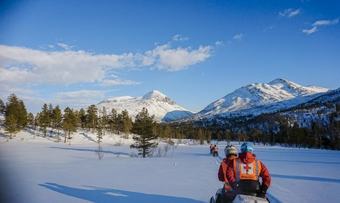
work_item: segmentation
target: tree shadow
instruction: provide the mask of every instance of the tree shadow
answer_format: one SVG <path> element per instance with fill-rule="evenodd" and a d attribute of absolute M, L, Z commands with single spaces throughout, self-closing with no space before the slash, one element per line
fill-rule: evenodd
<path fill-rule="evenodd" d="M 95 142 L 97 141 L 92 138 L 87 134 L 83 132 L 79 133 L 82 135 L 90 141 Z"/>
<path fill-rule="evenodd" d="M 98 151 L 98 149 L 89 149 L 79 148 L 75 148 L 59 147 L 48 147 L 51 148 L 56 149 L 69 150 L 74 151 L 89 152 L 93 152 L 97 153 Z M 107 150 L 103 150 L 100 152 L 110 154 L 118 156 L 130 156 L 130 154 L 129 153 L 121 152 L 116 152 Z"/>
<path fill-rule="evenodd" d="M 108 202 L 113 203 L 111 202 L 120 203 L 129 203 L 133 202 L 144 203 L 160 202 L 165 203 L 203 203 L 200 201 L 188 198 L 177 197 L 173 197 L 164 195 L 148 194 L 136 192 L 127 191 L 114 189 L 101 188 L 89 186 L 85 186 L 89 189 L 70 187 L 54 183 L 47 183 L 49 182 L 43 184 L 39 184 L 39 186 L 44 187 L 50 190 L 69 196 L 85 200 L 91 202 L 99 202 L 104 203 Z"/>
<path fill-rule="evenodd" d="M 288 179 L 301 180 L 315 181 L 320 182 L 336 183 L 340 184 L 340 179 L 336 179 L 320 177 L 303 176 L 288 175 L 272 174 L 271 175 L 272 177 Z"/>

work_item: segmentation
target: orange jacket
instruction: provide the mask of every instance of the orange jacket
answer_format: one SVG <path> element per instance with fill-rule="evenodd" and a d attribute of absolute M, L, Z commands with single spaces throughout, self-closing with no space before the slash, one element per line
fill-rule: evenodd
<path fill-rule="evenodd" d="M 225 183 L 225 187 L 224 185 L 226 191 L 228 191 L 232 190 L 232 189 L 228 181 L 227 176 L 227 171 L 229 167 L 233 164 L 233 159 L 234 159 L 237 157 L 229 159 L 228 158 L 224 158 L 221 163 L 219 169 L 218 174 L 218 178 L 220 181 Z"/>
<path fill-rule="evenodd" d="M 233 160 L 234 158 L 232 159 L 224 158 L 221 163 L 219 167 L 218 175 L 218 179 L 223 182 L 228 182 L 227 177 L 227 173 L 228 167 L 229 167 L 233 164 Z"/>
<path fill-rule="evenodd" d="M 257 160 L 256 159 L 256 155 L 249 152 L 245 152 L 247 153 L 240 154 L 239 158 L 235 159 L 234 163 L 229 165 L 226 175 L 228 182 L 234 184 L 236 181 L 236 176 L 235 171 L 240 169 L 236 169 L 235 163 L 238 159 L 239 160 L 247 166 L 251 164 L 256 165 L 253 163 L 257 163 L 254 161 L 258 161 L 259 168 L 258 166 L 259 173 L 258 176 L 262 178 L 262 186 L 269 188 L 271 182 L 271 178 L 268 170 L 264 164 L 261 161 Z"/>

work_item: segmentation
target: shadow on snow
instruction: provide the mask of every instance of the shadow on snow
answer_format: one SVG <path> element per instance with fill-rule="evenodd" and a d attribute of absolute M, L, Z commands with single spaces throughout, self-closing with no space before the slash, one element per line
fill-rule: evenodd
<path fill-rule="evenodd" d="M 98 149 L 89 149 L 79 148 L 75 148 L 59 147 L 48 147 L 51 148 L 56 149 L 69 150 L 73 151 L 90 152 L 98 152 Z M 121 152 L 117 152 L 105 150 L 101 150 L 102 153 L 105 153 L 114 155 L 118 156 L 122 155 L 126 156 L 130 156 L 130 154 L 128 153 Z"/>
<path fill-rule="evenodd" d="M 303 180 L 316 181 L 321 182 L 336 183 L 340 184 L 340 179 L 325 178 L 321 177 L 302 176 L 288 175 L 272 174 L 271 175 L 272 177 L 279 178 L 290 179 L 299 180 Z"/>
<path fill-rule="evenodd" d="M 70 187 L 53 183 L 44 183 L 39 185 L 53 191 L 69 196 L 81 199 L 92 202 L 104 202 L 102 203 L 110 202 L 129 203 L 134 202 L 145 203 L 160 202 L 165 203 L 163 202 L 170 203 L 203 203 L 200 201 L 188 198 L 176 197 L 167 196 L 163 195 L 149 194 L 121 190 L 113 189 L 101 188 L 86 186 L 90 189 L 78 188 Z"/>
<path fill-rule="evenodd" d="M 272 203 L 282 203 L 280 200 L 271 194 L 269 193 L 267 193 L 267 197 L 270 201 Z"/>

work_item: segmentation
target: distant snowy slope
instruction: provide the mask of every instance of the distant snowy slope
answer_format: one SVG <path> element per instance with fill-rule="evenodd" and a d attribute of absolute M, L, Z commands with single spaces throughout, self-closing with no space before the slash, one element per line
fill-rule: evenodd
<path fill-rule="evenodd" d="M 308 102 L 300 106 L 302 106 L 306 107 L 311 105 L 318 104 L 333 103 L 340 103 L 340 88 L 333 90 L 323 94 Z"/>
<path fill-rule="evenodd" d="M 324 125 L 329 125 L 333 120 L 340 121 L 340 109 L 339 111 L 340 103 L 340 88 L 335 90 L 325 93 L 305 103 L 303 103 L 294 107 L 281 112 L 279 114 L 284 117 L 289 118 L 290 123 L 297 123 L 300 127 L 304 127 L 311 128 L 313 122 L 321 123 Z"/>
<path fill-rule="evenodd" d="M 141 111 L 143 107 L 147 108 L 150 115 L 154 115 L 157 121 L 170 121 L 187 117 L 192 115 L 192 113 L 184 108 L 180 106 L 168 97 L 159 91 L 155 90 L 149 92 L 141 97 L 132 97 L 128 96 L 120 97 L 116 97 L 105 100 L 97 104 L 98 109 L 102 110 L 104 106 L 107 112 L 111 112 L 113 108 L 120 112 L 126 109 L 133 118 Z"/>
<path fill-rule="evenodd" d="M 323 93 L 329 90 L 325 88 L 312 86 L 303 86 L 284 79 L 276 79 L 268 83 L 255 83 L 242 87 L 227 95 L 210 104 L 204 109 L 194 116 L 197 118 L 204 117 L 208 117 L 216 115 L 245 115 L 252 114 L 256 115 L 294 106 L 312 99 L 316 97 L 319 93 Z"/>

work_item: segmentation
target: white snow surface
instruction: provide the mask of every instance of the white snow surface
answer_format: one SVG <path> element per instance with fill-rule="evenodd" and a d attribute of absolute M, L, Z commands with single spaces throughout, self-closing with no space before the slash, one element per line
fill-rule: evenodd
<path fill-rule="evenodd" d="M 113 108 L 119 113 L 124 110 L 128 111 L 130 116 L 133 118 L 143 109 L 143 107 L 147 108 L 150 115 L 154 115 L 156 121 L 170 121 L 179 119 L 187 117 L 193 114 L 183 107 L 177 104 L 172 100 L 158 90 L 154 90 L 150 92 L 141 97 L 134 97 L 128 96 L 116 97 L 110 98 L 101 102 L 97 105 L 98 109 L 102 110 L 104 106 L 106 110 L 109 114 Z"/>
<path fill-rule="evenodd" d="M 209 117 L 216 115 L 247 115 L 249 114 L 258 115 L 262 113 L 272 112 L 281 109 L 288 108 L 307 101 L 318 95 L 318 93 L 323 93 L 328 91 L 328 89 L 314 86 L 303 86 L 287 80 L 278 78 L 268 83 L 255 83 L 242 87 L 210 104 L 195 116 L 195 118 Z"/>
<path fill-rule="evenodd" d="M 216 179 L 220 160 L 209 155 L 208 145 L 180 144 L 170 148 L 166 156 L 142 159 L 130 156 L 136 152 L 128 147 L 127 143 L 119 146 L 115 144 L 117 140 L 106 139 L 103 145 L 104 158 L 99 160 L 96 152 L 98 145 L 94 142 L 87 138 L 81 138 L 81 132 L 75 135 L 71 144 L 57 143 L 51 138 L 33 137 L 27 132 L 20 132 L 17 137 L 7 142 L 4 138 L 0 136 L 0 172 L 6 172 L 9 183 L 6 188 L 10 196 L 14 197 L 19 202 L 31 203 L 58 202 L 90 202 L 157 203 L 161 202 L 174 203 L 191 203 L 208 202 L 209 198 L 223 185 Z M 268 192 L 271 202 L 340 202 L 340 175 L 339 171 L 340 163 L 340 151 L 289 148 L 255 145 L 255 152 L 257 156 L 268 168 L 272 176 L 272 184 Z M 226 143 L 219 142 L 220 156 Z M 93 134 L 89 133 L 88 136 L 95 138 Z"/>

